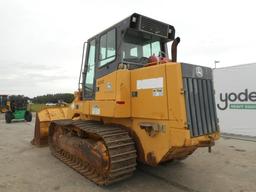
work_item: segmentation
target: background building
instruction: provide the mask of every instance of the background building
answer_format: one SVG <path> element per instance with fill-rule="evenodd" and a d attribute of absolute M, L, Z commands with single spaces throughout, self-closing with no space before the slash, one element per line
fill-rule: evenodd
<path fill-rule="evenodd" d="M 217 112 L 221 131 L 227 133 L 240 134 L 245 135 L 256 136 L 256 63 L 252 64 L 248 64 L 229 67 L 222 68 L 218 68 L 214 69 L 214 83 L 216 94 L 216 98 Z"/>

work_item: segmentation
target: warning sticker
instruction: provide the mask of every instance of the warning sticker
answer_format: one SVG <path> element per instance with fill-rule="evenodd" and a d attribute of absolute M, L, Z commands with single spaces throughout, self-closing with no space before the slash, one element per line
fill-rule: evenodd
<path fill-rule="evenodd" d="M 100 115 L 100 109 L 97 105 L 93 105 L 92 110 L 92 114 L 95 115 Z"/>
<path fill-rule="evenodd" d="M 163 88 L 155 88 L 157 89 L 153 89 L 153 96 L 163 96 Z"/>

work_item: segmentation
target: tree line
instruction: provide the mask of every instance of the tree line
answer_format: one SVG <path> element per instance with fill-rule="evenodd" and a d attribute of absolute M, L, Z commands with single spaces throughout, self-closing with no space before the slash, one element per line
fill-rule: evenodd
<path fill-rule="evenodd" d="M 70 103 L 74 100 L 74 95 L 70 93 L 60 93 L 56 94 L 48 94 L 40 96 L 38 96 L 31 98 L 28 97 L 23 95 L 9 95 L 8 97 L 2 98 L 2 100 L 5 100 L 6 103 L 7 99 L 11 101 L 29 101 L 33 103 L 40 104 L 53 103 L 57 103 L 61 102 Z"/>
<path fill-rule="evenodd" d="M 51 103 L 55 103 L 62 102 L 71 103 L 73 101 L 74 97 L 74 95 L 70 93 L 60 93 L 56 94 L 49 94 L 40 96 L 36 96 L 36 97 L 29 99 L 34 103 L 42 104 Z"/>

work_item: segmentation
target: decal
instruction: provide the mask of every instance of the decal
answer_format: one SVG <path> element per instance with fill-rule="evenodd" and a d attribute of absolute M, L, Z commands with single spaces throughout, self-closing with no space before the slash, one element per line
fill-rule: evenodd
<path fill-rule="evenodd" d="M 163 77 L 158 77 L 160 78 L 145 79 L 141 80 L 137 80 L 137 89 L 150 89 L 159 88 L 163 88 Z"/>
<path fill-rule="evenodd" d="M 203 76 L 203 71 L 202 67 L 197 66 L 196 69 L 196 76 L 200 78 L 204 77 Z"/>
<path fill-rule="evenodd" d="M 108 90 L 112 90 L 112 84 L 109 82 L 106 83 L 106 87 Z"/>
<path fill-rule="evenodd" d="M 155 88 L 157 89 L 153 89 L 153 96 L 163 96 L 163 88 Z"/>
<path fill-rule="evenodd" d="M 92 114 L 95 115 L 100 115 L 100 109 L 97 105 L 93 105 L 92 110 Z"/>

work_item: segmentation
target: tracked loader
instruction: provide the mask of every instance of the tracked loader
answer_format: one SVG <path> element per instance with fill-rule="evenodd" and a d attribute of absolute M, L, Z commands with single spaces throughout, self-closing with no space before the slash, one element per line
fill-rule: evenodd
<path fill-rule="evenodd" d="M 167 161 L 184 159 L 190 155 L 197 149 L 201 147 L 211 148 L 216 140 L 220 137 L 215 105 L 212 70 L 206 67 L 184 63 L 177 62 L 177 45 L 181 39 L 175 37 L 175 28 L 168 24 L 135 13 L 127 18 L 89 39 L 84 45 L 78 89 L 73 102 L 69 107 L 45 109 L 38 113 L 36 118 L 35 133 L 32 143 L 39 146 L 48 145 L 53 155 L 88 179 L 100 185 L 107 185 L 124 179 L 131 176 L 136 169 L 137 162 L 141 162 L 152 166 L 156 166 Z M 167 44 L 171 44 L 171 55 L 169 59 Z"/>

